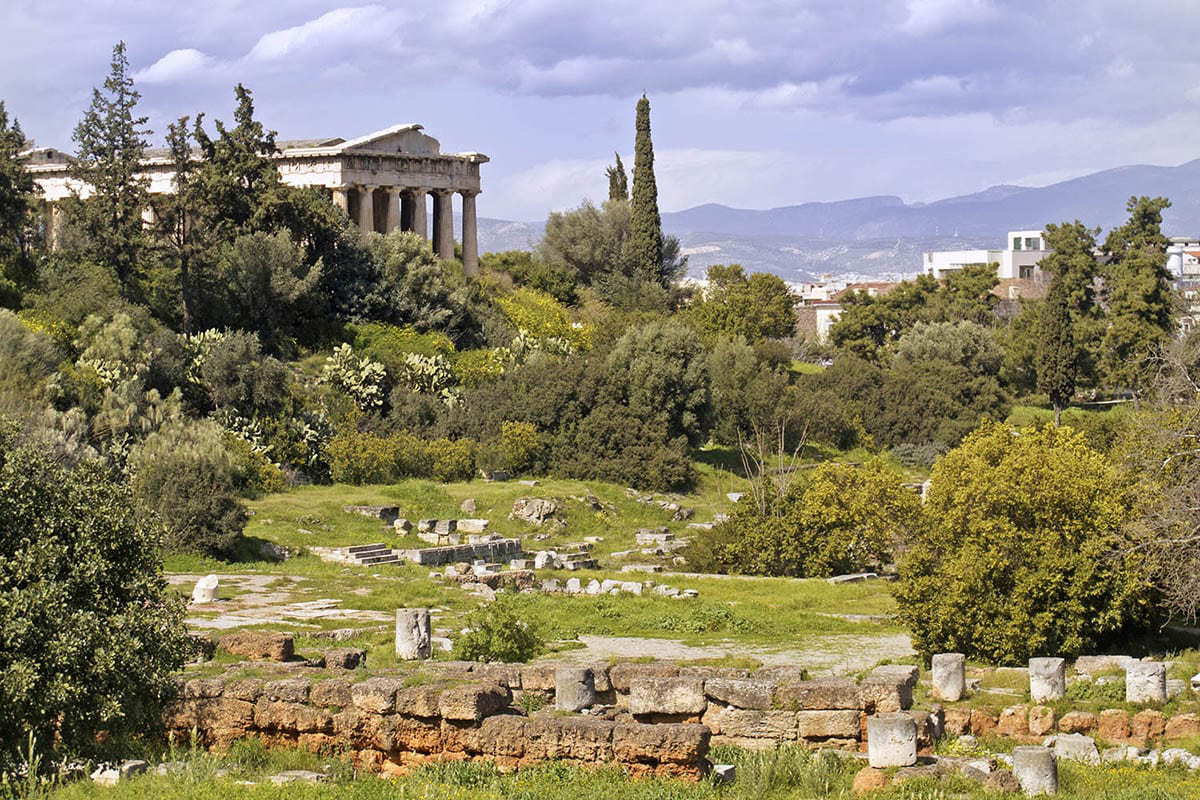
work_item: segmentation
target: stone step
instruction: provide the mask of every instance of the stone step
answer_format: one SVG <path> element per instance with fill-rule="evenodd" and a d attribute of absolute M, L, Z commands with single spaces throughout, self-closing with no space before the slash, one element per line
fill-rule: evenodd
<path fill-rule="evenodd" d="M 372 565 L 388 563 L 395 563 L 401 560 L 399 556 L 393 552 L 389 552 L 384 554 L 359 557 L 355 559 L 360 565 Z"/>
<path fill-rule="evenodd" d="M 373 544 L 361 545 L 347 547 L 346 550 L 350 555 L 383 550 L 389 550 L 388 546 L 384 543 L 377 543 Z"/>

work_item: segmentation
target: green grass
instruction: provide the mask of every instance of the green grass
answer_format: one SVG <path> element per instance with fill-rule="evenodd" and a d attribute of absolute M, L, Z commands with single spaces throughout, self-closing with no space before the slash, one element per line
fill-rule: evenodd
<path fill-rule="evenodd" d="M 507 774 L 489 764 L 460 762 L 426 766 L 399 780 L 354 775 L 344 762 L 288 750 L 266 751 L 253 743 L 238 743 L 226 758 L 200 753 L 174 754 L 184 760 L 174 776 L 142 776 L 107 790 L 84 781 L 53 791 L 47 800 L 131 800 L 152 797 L 162 800 L 335 800 L 626 800 L 849 800 L 851 781 L 861 763 L 794 747 L 755 753 L 725 747 L 713 752 L 714 760 L 738 766 L 738 780 L 731 786 L 717 787 L 708 782 L 651 779 L 631 780 L 619 768 L 582 768 L 552 763 Z M 1067 800 L 1181 800 L 1200 796 L 1200 776 L 1178 769 L 1150 770 L 1136 767 L 1094 768 L 1063 761 L 1060 765 L 1061 797 Z M 961 778 L 913 781 L 870 795 L 878 800 L 992 800 L 998 797 Z M 329 774 L 328 783 L 275 786 L 261 781 L 285 769 L 306 769 Z"/>

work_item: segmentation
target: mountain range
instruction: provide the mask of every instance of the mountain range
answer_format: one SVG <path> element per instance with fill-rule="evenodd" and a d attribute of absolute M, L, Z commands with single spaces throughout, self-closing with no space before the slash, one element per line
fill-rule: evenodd
<path fill-rule="evenodd" d="M 876 277 L 919 272 L 922 251 L 1003 247 L 1007 230 L 1040 229 L 1047 223 L 1076 220 L 1107 230 L 1124 222 L 1126 201 L 1133 195 L 1167 196 L 1174 205 L 1164 213 L 1164 231 L 1169 235 L 1200 235 L 1200 163 L 1199 159 L 1173 167 L 1142 165 L 1119 167 L 1040 187 L 1000 185 L 979 192 L 926 203 L 907 203 L 897 196 L 872 196 L 832 202 L 813 202 L 764 210 L 739 209 L 711 203 L 661 215 L 665 232 L 677 236 L 689 258 L 689 274 L 698 277 L 713 263 L 740 263 L 749 270 L 771 272 L 791 281 L 806 282 L 823 276 Z M 479 234 L 481 250 L 529 249 L 539 241 L 544 224 L 481 218 Z"/>

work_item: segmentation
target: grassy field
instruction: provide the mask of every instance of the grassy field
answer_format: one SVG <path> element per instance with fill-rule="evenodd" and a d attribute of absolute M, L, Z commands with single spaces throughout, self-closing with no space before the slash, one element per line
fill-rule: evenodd
<path fill-rule="evenodd" d="M 266 751 L 252 742 L 242 742 L 225 758 L 196 753 L 184 754 L 178 770 L 172 776 L 143 776 L 109 789 L 82 782 L 50 792 L 48 800 L 132 800 L 151 797 L 161 800 L 327 800 L 658 800 L 849 800 L 852 778 L 862 763 L 792 747 L 756 754 L 724 747 L 714 754 L 720 762 L 736 764 L 739 778 L 733 785 L 718 787 L 706 781 L 695 783 L 671 780 L 632 780 L 615 768 L 583 769 L 554 763 L 506 774 L 487 764 L 452 763 L 425 767 L 402 779 L 355 776 L 346 764 L 296 751 Z M 1178 769 L 1092 768 L 1065 762 L 1060 765 L 1061 797 L 1073 800 L 1182 800 L 1200 797 L 1200 776 Z M 1006 796 L 987 793 L 963 778 L 940 781 L 914 780 L 870 795 L 880 800 L 988 800 Z M 265 782 L 271 775 L 287 769 L 307 769 L 329 774 L 329 782 L 321 784 L 294 783 L 278 786 Z"/>

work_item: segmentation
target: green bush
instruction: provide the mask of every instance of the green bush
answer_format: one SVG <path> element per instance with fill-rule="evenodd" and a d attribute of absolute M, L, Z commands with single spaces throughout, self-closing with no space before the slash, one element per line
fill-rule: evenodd
<path fill-rule="evenodd" d="M 504 598 L 499 598 L 490 604 L 482 607 L 467 616 L 465 626 L 468 631 L 455 640 L 453 648 L 454 659 L 481 662 L 521 663 L 529 661 L 544 650 L 544 642 L 539 632 L 520 616 L 514 603 Z"/>
<path fill-rule="evenodd" d="M 519 474 L 527 471 L 540 461 L 544 444 L 542 438 L 531 423 L 506 421 L 501 424 L 500 432 L 496 439 L 480 449 L 478 457 L 479 466 L 488 470 L 499 470 L 514 474 Z"/>
<path fill-rule="evenodd" d="M 876 462 L 863 467 L 826 462 L 780 499 L 768 493 L 765 511 L 753 502 L 739 502 L 728 521 L 696 537 L 686 554 L 692 570 L 797 577 L 826 577 L 837 574 L 881 569 L 922 527 L 920 501 L 916 493 L 903 486 L 898 477 Z"/>
<path fill-rule="evenodd" d="M 96 462 L 85 462 L 70 470 L 41 450 L 20 445 L 9 427 L 0 432 L 0 774 L 32 732 L 38 747 L 53 751 L 46 760 L 94 755 L 104 738 L 151 732 L 160 724 L 161 703 L 169 697 L 174 677 L 190 652 L 181 599 L 164 583 L 159 548 L 159 529 L 147 516 L 130 513 L 135 501 L 127 487 L 112 480 L 110 470 Z"/>
<path fill-rule="evenodd" d="M 452 364 L 452 370 L 458 382 L 464 386 L 472 388 L 496 379 L 504 373 L 507 360 L 507 351 L 500 349 L 477 349 L 465 351 L 457 355 Z"/>
<path fill-rule="evenodd" d="M 220 556 L 232 554 L 248 518 L 238 499 L 238 473 L 234 458 L 226 447 L 224 431 L 212 421 L 179 421 L 168 424 L 148 437 L 131 451 L 129 458 L 131 483 L 135 496 L 156 512 L 166 529 L 165 545 L 172 549 Z"/>
<path fill-rule="evenodd" d="M 1074 656 L 1101 645 L 1105 638 L 1147 625 L 1152 597 L 1147 578 L 1137 560 L 1123 552 L 1119 531 L 1127 512 L 1114 468 L 1074 430 L 1053 427 L 1016 429 L 991 423 L 967 437 L 961 446 L 941 457 L 934 468 L 926 508 L 928 522 L 901 562 L 901 580 L 894 588 L 900 616 L 912 632 L 914 647 L 926 657 L 937 652 L 962 652 L 970 658 L 1017 665 L 1034 656 Z"/>
<path fill-rule="evenodd" d="M 475 475 L 475 443 L 468 439 L 451 440 L 447 439 L 439 439 L 426 443 L 426 451 L 431 462 L 432 477 L 439 481 L 445 482 L 469 480 Z"/>
<path fill-rule="evenodd" d="M 397 478 L 402 445 L 398 437 L 387 437 L 350 430 L 337 433 L 326 445 L 325 455 L 330 467 L 330 477 L 335 482 L 355 485 L 391 483 Z"/>

